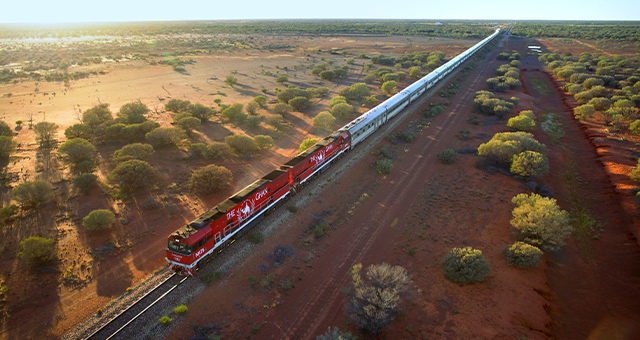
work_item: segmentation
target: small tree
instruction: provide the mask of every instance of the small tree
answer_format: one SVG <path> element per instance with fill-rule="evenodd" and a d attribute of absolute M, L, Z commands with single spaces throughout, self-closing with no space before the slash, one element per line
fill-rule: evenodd
<path fill-rule="evenodd" d="M 121 149 L 115 151 L 113 156 L 114 160 L 121 162 L 126 161 L 132 159 L 144 159 L 149 157 L 154 153 L 154 149 L 152 145 L 140 143 L 134 143 L 123 146 Z"/>
<path fill-rule="evenodd" d="M 17 143 L 13 141 L 12 137 L 1 135 L 0 138 L 0 160 L 8 160 L 10 155 L 15 151 Z"/>
<path fill-rule="evenodd" d="M 230 154 L 231 151 L 229 146 L 225 143 L 217 142 L 212 142 L 206 146 L 206 157 L 210 159 L 222 159 L 226 157 Z"/>
<path fill-rule="evenodd" d="M 271 136 L 261 135 L 257 135 L 255 136 L 254 137 L 254 141 L 259 149 L 263 150 L 269 148 L 274 145 L 274 142 L 272 137 Z"/>
<path fill-rule="evenodd" d="M 109 108 L 109 104 L 100 104 L 84 111 L 82 115 L 82 123 L 88 127 L 91 131 L 95 131 L 98 126 L 104 123 L 113 119 L 113 115 Z"/>
<path fill-rule="evenodd" d="M 14 134 L 10 126 L 5 122 L 4 121 L 0 121 L 0 136 L 14 137 Z"/>
<path fill-rule="evenodd" d="M 530 131 L 535 129 L 536 127 L 535 121 L 531 118 L 525 115 L 518 115 L 520 116 L 510 118 L 508 121 L 507 126 L 515 129 L 519 131 Z"/>
<path fill-rule="evenodd" d="M 82 173 L 73 180 L 74 187 L 82 194 L 85 195 L 89 193 L 95 186 L 97 182 L 97 175 L 90 173 Z"/>
<path fill-rule="evenodd" d="M 202 121 L 198 118 L 194 117 L 185 117 L 180 119 L 177 123 L 177 125 L 185 131 L 187 135 L 191 136 L 193 134 L 193 130 L 197 129 L 200 125 Z"/>
<path fill-rule="evenodd" d="M 318 139 L 316 138 L 310 138 L 303 140 L 299 147 L 299 152 L 301 153 L 317 143 Z"/>
<path fill-rule="evenodd" d="M 64 130 L 65 137 L 69 140 L 70 139 L 77 138 L 90 139 L 92 136 L 93 131 L 90 127 L 84 124 L 75 124 Z"/>
<path fill-rule="evenodd" d="M 451 164 L 455 163 L 456 159 L 456 151 L 452 149 L 446 149 L 437 154 L 437 157 L 440 162 L 444 164 Z"/>
<path fill-rule="evenodd" d="M 377 172 L 382 175 L 387 175 L 392 172 L 393 168 L 393 164 L 391 160 L 384 158 L 386 159 L 380 159 L 375 162 Z"/>
<path fill-rule="evenodd" d="M 640 160 L 639 158 L 638 163 L 631 171 L 630 174 L 630 178 L 635 181 L 635 182 L 640 183 Z"/>
<path fill-rule="evenodd" d="M 34 237 L 30 237 L 26 239 L 20 243 L 22 249 L 20 253 L 20 257 L 25 258 L 32 260 L 34 264 L 38 265 L 46 262 L 54 258 L 55 254 L 55 239 L 51 238 L 45 238 L 36 236 Z"/>
<path fill-rule="evenodd" d="M 283 116 L 287 114 L 288 114 L 294 110 L 294 109 L 291 105 L 283 103 L 277 103 L 279 104 L 275 104 L 273 108 L 274 113 Z"/>
<path fill-rule="evenodd" d="M 356 340 L 359 338 L 355 336 L 354 336 L 349 332 L 344 332 L 340 331 L 338 327 L 333 328 L 333 330 L 330 326 L 327 331 L 324 334 L 317 336 L 315 340 Z"/>
<path fill-rule="evenodd" d="M 191 103 L 189 100 L 174 99 L 170 99 L 165 105 L 165 110 L 168 111 L 176 113 L 187 111 L 187 109 Z"/>
<path fill-rule="evenodd" d="M 47 203 L 55 198 L 55 194 L 53 186 L 49 182 L 42 180 L 37 180 L 33 181 L 29 181 L 21 183 L 12 190 L 13 199 L 18 202 L 23 209 L 26 208 L 37 207 L 43 204 Z"/>
<path fill-rule="evenodd" d="M 245 109 L 249 114 L 254 115 L 255 115 L 260 106 L 257 102 L 253 101 L 251 101 L 245 105 Z"/>
<path fill-rule="evenodd" d="M 463 248 L 454 248 L 447 254 L 442 262 L 445 275 L 446 278 L 451 281 L 461 283 L 468 283 L 481 281 L 489 275 L 491 268 L 480 250 L 474 249 L 470 247 L 465 247 Z"/>
<path fill-rule="evenodd" d="M 582 120 L 586 120 L 591 118 L 595 112 L 595 107 L 592 105 L 585 104 L 577 107 L 574 110 L 574 115 L 576 119 Z"/>
<path fill-rule="evenodd" d="M 394 93 L 398 85 L 396 81 L 391 80 L 391 81 L 384 82 L 381 87 L 382 91 L 387 95 L 389 96 Z"/>
<path fill-rule="evenodd" d="M 282 132 L 288 129 L 289 125 L 283 117 L 282 115 L 278 114 L 268 116 L 266 122 L 278 132 Z"/>
<path fill-rule="evenodd" d="M 331 108 L 331 113 L 338 119 L 343 119 L 348 118 L 354 111 L 354 107 L 347 103 L 338 103 Z"/>
<path fill-rule="evenodd" d="M 283 75 L 279 75 L 276 79 L 276 82 L 280 84 L 282 84 L 288 81 L 288 76 L 284 74 L 281 74 Z"/>
<path fill-rule="evenodd" d="M 224 167 L 215 165 L 212 164 L 197 170 L 193 173 L 189 181 L 189 188 L 196 193 L 204 195 L 210 194 L 226 188 L 231 182 L 233 178 L 231 171 Z"/>
<path fill-rule="evenodd" d="M 178 128 L 164 128 L 160 127 L 148 132 L 145 136 L 146 141 L 152 145 L 156 147 L 163 147 L 176 146 L 184 137 L 184 132 Z"/>
<path fill-rule="evenodd" d="M 194 103 L 196 104 L 191 104 L 187 107 L 186 111 L 188 112 L 194 117 L 199 119 L 201 123 L 205 123 L 206 122 L 213 116 L 215 112 L 213 108 L 203 105 L 199 103 Z"/>
<path fill-rule="evenodd" d="M 258 147 L 255 142 L 251 137 L 244 135 L 233 135 L 225 137 L 225 142 L 231 149 L 235 153 L 240 155 L 244 155 L 251 154 L 257 151 Z"/>
<path fill-rule="evenodd" d="M 121 107 L 117 114 L 117 115 L 124 123 L 129 124 L 135 124 L 144 122 L 147 118 L 146 117 L 150 110 L 146 105 L 140 102 L 132 102 L 126 104 Z"/>
<path fill-rule="evenodd" d="M 246 115 L 243 111 L 243 105 L 239 103 L 234 103 L 234 104 L 227 108 L 222 111 L 222 116 L 231 122 L 232 122 L 237 125 L 241 125 L 246 119 Z"/>
<path fill-rule="evenodd" d="M 347 101 L 345 97 L 343 96 L 336 96 L 330 100 L 330 106 L 333 107 L 339 104 L 343 103 L 347 103 Z"/>
<path fill-rule="evenodd" d="M 301 112 L 306 108 L 309 102 L 307 98 L 305 97 L 300 96 L 292 99 L 288 102 L 290 106 L 294 108 L 296 111 Z"/>
<path fill-rule="evenodd" d="M 640 120 L 635 120 L 629 125 L 629 129 L 632 133 L 636 135 L 640 135 Z"/>
<path fill-rule="evenodd" d="M 329 130 L 331 126 L 335 121 L 336 119 L 331 113 L 327 111 L 322 111 L 324 112 L 321 112 L 312 119 L 312 124 L 316 127 L 323 130 Z"/>
<path fill-rule="evenodd" d="M 232 87 L 238 83 L 238 81 L 236 77 L 232 75 L 227 75 L 224 82 L 228 85 Z"/>
<path fill-rule="evenodd" d="M 532 151 L 525 151 L 513 156 L 513 158 L 510 170 L 511 172 L 523 177 L 540 178 L 549 173 L 549 165 L 547 157 L 540 153 Z"/>
<path fill-rule="evenodd" d="M 96 148 L 93 144 L 86 140 L 81 138 L 76 138 L 68 140 L 59 147 L 58 150 L 63 156 L 63 160 L 67 163 L 71 164 L 76 165 L 82 162 L 90 162 L 94 163 L 95 161 Z"/>
<path fill-rule="evenodd" d="M 564 245 L 564 240 L 571 232 L 570 220 L 569 213 L 559 208 L 555 199 L 543 197 L 537 194 L 533 193 L 530 195 L 524 194 L 520 194 L 511 199 L 515 207 L 512 212 L 513 219 L 510 222 L 512 226 L 518 230 L 520 234 L 520 239 L 524 242 L 546 250 L 556 250 Z"/>
<path fill-rule="evenodd" d="M 54 145 L 54 139 L 58 129 L 58 125 L 54 123 L 50 122 L 40 122 L 34 125 L 33 129 L 36 134 L 36 140 L 42 148 L 48 148 Z"/>
<path fill-rule="evenodd" d="M 526 243 L 517 241 L 510 246 L 503 249 L 503 253 L 507 260 L 508 264 L 515 266 L 519 268 L 535 268 L 540 264 L 543 253 L 540 249 L 536 247 Z"/>
<path fill-rule="evenodd" d="M 266 108 L 267 101 L 268 101 L 267 97 L 260 95 L 261 96 L 257 96 L 252 100 L 255 102 L 262 108 Z"/>
<path fill-rule="evenodd" d="M 345 307 L 345 315 L 360 328 L 370 334 L 375 335 L 388 326 L 395 318 L 402 309 L 402 300 L 411 289 L 411 277 L 407 270 L 399 266 L 392 266 L 386 263 L 368 266 L 365 274 L 367 281 L 361 277 L 362 264 L 357 264 L 352 267 L 351 272 L 352 284 Z"/>
<path fill-rule="evenodd" d="M 327 87 L 322 86 L 317 88 L 317 97 L 322 98 L 326 96 L 327 96 L 330 91 L 331 90 Z"/>
<path fill-rule="evenodd" d="M 92 231 L 96 231 L 105 230 L 111 228 L 115 221 L 115 214 L 109 210 L 105 209 L 99 209 L 91 211 L 87 216 L 83 217 L 83 226 Z"/>
<path fill-rule="evenodd" d="M 141 160 L 133 159 L 118 164 L 114 170 L 109 174 L 108 179 L 110 182 L 118 186 L 123 190 L 128 191 L 133 191 L 145 188 L 150 186 L 153 184 L 153 180 L 155 173 L 155 169 L 148 163 Z"/>

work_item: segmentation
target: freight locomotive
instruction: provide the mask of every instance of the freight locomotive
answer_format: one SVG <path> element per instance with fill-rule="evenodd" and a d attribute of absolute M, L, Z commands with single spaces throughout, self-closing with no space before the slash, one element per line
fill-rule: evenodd
<path fill-rule="evenodd" d="M 267 175 L 261 178 L 198 217 L 169 236 L 166 251 L 166 258 L 169 267 L 184 275 L 192 276 L 201 262 L 205 261 L 251 229 L 285 201 L 301 190 L 308 181 L 316 177 L 336 160 L 347 153 L 406 107 L 499 34 L 501 30 L 497 29 L 494 33 L 372 109 L 363 114 L 340 129 L 317 143 Z"/>

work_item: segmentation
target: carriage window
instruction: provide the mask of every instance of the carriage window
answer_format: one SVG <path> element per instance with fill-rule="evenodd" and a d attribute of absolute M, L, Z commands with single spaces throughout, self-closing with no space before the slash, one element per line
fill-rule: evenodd
<path fill-rule="evenodd" d="M 172 251 L 187 255 L 190 255 L 192 251 L 191 247 L 188 245 L 183 244 L 171 241 L 169 241 L 168 248 Z"/>

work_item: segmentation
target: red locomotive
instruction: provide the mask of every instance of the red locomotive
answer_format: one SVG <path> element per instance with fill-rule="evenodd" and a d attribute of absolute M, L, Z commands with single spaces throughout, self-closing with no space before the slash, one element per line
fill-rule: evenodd
<path fill-rule="evenodd" d="M 185 275 L 193 275 L 201 261 L 207 259 L 222 248 L 244 234 L 284 201 L 297 193 L 310 180 L 326 169 L 331 163 L 350 148 L 350 137 L 348 132 L 339 132 L 320 141 L 272 172 L 251 184 L 211 209 L 202 214 L 195 220 L 170 235 L 168 241 L 168 246 L 166 250 L 168 266 L 173 269 Z"/>

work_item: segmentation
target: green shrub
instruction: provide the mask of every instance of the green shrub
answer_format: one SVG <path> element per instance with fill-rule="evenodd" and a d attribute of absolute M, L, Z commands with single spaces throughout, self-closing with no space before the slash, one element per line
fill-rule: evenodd
<path fill-rule="evenodd" d="M 211 271 L 204 273 L 202 276 L 202 280 L 205 284 L 205 285 L 209 286 L 211 285 L 224 276 L 224 272 L 216 272 Z"/>
<path fill-rule="evenodd" d="M 211 164 L 195 171 L 190 178 L 188 185 L 191 190 L 199 194 L 205 195 L 220 191 L 228 186 L 231 182 L 233 178 L 231 171 L 224 167 Z"/>
<path fill-rule="evenodd" d="M 124 161 L 132 159 L 144 159 L 150 156 L 154 153 L 154 149 L 152 145 L 140 143 L 134 143 L 123 146 L 121 149 L 115 151 L 113 156 L 114 160 L 120 161 Z"/>
<path fill-rule="evenodd" d="M 150 144 L 156 147 L 165 147 L 176 146 L 184 137 L 184 133 L 181 129 L 177 128 L 165 128 L 159 127 L 147 133 L 145 136 L 146 141 Z"/>
<path fill-rule="evenodd" d="M 336 116 L 335 118 L 329 111 L 322 111 L 312 119 L 312 124 L 316 127 L 323 130 L 329 130 L 333 124 L 336 120 Z M 345 105 L 349 105 L 350 104 L 343 104 Z"/>
<path fill-rule="evenodd" d="M 503 249 L 503 253 L 506 258 L 507 262 L 511 265 L 521 268 L 535 268 L 540 264 L 543 253 L 540 249 L 536 247 L 526 243 L 517 241 L 510 246 Z"/>
<path fill-rule="evenodd" d="M 639 158 L 638 163 L 631 171 L 630 174 L 630 178 L 635 181 L 635 182 L 640 183 L 640 160 Z"/>
<path fill-rule="evenodd" d="M 636 135 L 640 135 L 640 120 L 635 120 L 630 124 L 629 129 L 632 133 Z"/>
<path fill-rule="evenodd" d="M 14 219 L 18 212 L 18 207 L 13 204 L 2 207 L 0 210 L 0 224 L 6 223 Z"/>
<path fill-rule="evenodd" d="M 576 119 L 583 120 L 590 119 L 593 115 L 595 113 L 595 109 L 593 105 L 592 105 L 587 104 L 576 107 L 574 110 L 574 116 Z"/>
<path fill-rule="evenodd" d="M 215 160 L 223 159 L 230 154 L 231 150 L 228 144 L 219 142 L 212 142 L 206 146 L 206 150 L 205 154 L 207 158 Z"/>
<path fill-rule="evenodd" d="M 167 316 L 164 316 L 159 319 L 160 324 L 165 325 L 167 325 L 171 323 L 173 319 Z"/>
<path fill-rule="evenodd" d="M 299 152 L 301 153 L 317 143 L 318 139 L 316 138 L 310 138 L 303 140 L 299 147 Z"/>
<path fill-rule="evenodd" d="M 188 311 L 188 307 L 185 305 L 179 305 L 181 306 L 177 306 L 174 310 L 174 313 L 179 315 L 183 315 L 187 313 Z"/>
<path fill-rule="evenodd" d="M 456 162 L 456 153 L 454 150 L 450 149 L 446 149 L 437 154 L 437 158 L 441 163 L 446 164 L 452 164 Z"/>
<path fill-rule="evenodd" d="M 531 133 L 523 132 L 507 132 L 503 133 L 496 133 L 489 142 L 481 144 L 478 148 L 478 154 L 495 163 L 501 167 L 510 168 L 513 156 L 524 151 L 534 151 L 543 154 L 547 152 L 546 147 L 535 139 Z"/>
<path fill-rule="evenodd" d="M 254 136 L 254 141 L 259 149 L 263 150 L 269 148 L 275 144 L 272 137 L 271 136 L 261 135 L 258 135 Z"/>
<path fill-rule="evenodd" d="M 523 177 L 540 178 L 549 173 L 549 165 L 547 157 L 540 153 L 532 151 L 525 151 L 513 156 L 513 158 L 510 170 L 513 173 Z"/>
<path fill-rule="evenodd" d="M 37 180 L 33 181 L 29 181 L 18 184 L 12 191 L 12 198 L 17 201 L 21 207 L 26 208 L 36 207 L 47 203 L 55 198 L 55 194 L 53 186 L 49 182 L 42 180 Z"/>
<path fill-rule="evenodd" d="M 44 263 L 54 258 L 55 254 L 55 239 L 51 238 L 45 238 L 36 236 L 34 237 L 30 237 L 24 240 L 20 244 L 21 248 L 20 257 L 25 258 L 32 260 L 34 264 L 39 264 Z"/>
<path fill-rule="evenodd" d="M 108 178 L 111 183 L 119 186 L 122 190 L 129 191 L 133 191 L 151 186 L 154 183 L 153 178 L 155 174 L 155 170 L 151 165 L 144 161 L 133 159 L 118 164 L 114 170 L 109 174 Z"/>
<path fill-rule="evenodd" d="M 230 148 L 233 152 L 239 155 L 249 155 L 254 153 L 258 150 L 258 146 L 254 140 L 254 139 L 246 135 L 231 135 L 226 137 L 225 138 L 225 142 Z"/>
<path fill-rule="evenodd" d="M 388 175 L 393 169 L 393 163 L 388 159 L 381 159 L 375 161 L 376 168 L 378 173 L 382 175 Z"/>
<path fill-rule="evenodd" d="M 564 239 L 571 233 L 570 218 L 569 213 L 559 208 L 555 199 L 543 197 L 537 194 L 533 193 L 530 195 L 524 194 L 520 194 L 514 197 L 511 202 L 516 206 L 512 211 L 511 225 L 519 231 L 519 238 L 524 242 L 545 250 L 556 250 L 564 245 Z"/>
<path fill-rule="evenodd" d="M 265 234 L 259 231 L 255 231 L 250 234 L 249 233 L 248 239 L 251 243 L 258 244 L 263 242 L 265 238 Z"/>
<path fill-rule="evenodd" d="M 116 219 L 115 218 L 115 214 L 109 210 L 105 209 L 99 209 L 91 211 L 87 216 L 84 216 L 82 224 L 88 229 L 92 231 L 98 231 L 107 229 L 111 228 Z"/>
<path fill-rule="evenodd" d="M 83 173 L 76 177 L 73 181 L 74 187 L 83 195 L 87 195 L 96 185 L 98 176 L 94 174 L 90 173 Z"/>
<path fill-rule="evenodd" d="M 462 248 L 454 248 L 447 254 L 442 262 L 445 276 L 448 280 L 455 282 L 464 283 L 477 282 L 482 280 L 488 276 L 491 270 L 491 268 L 479 249 L 477 250 L 470 247 L 466 247 Z"/>
<path fill-rule="evenodd" d="M 293 213 L 296 213 L 299 209 L 299 208 L 293 205 L 292 205 L 288 207 L 288 210 Z"/>
<path fill-rule="evenodd" d="M 59 147 L 58 150 L 63 156 L 63 159 L 66 163 L 74 165 L 84 161 L 94 161 L 96 151 L 96 147 L 88 141 L 84 139 L 80 138 L 76 138 L 68 140 Z"/>
<path fill-rule="evenodd" d="M 536 127 L 535 121 L 531 118 L 525 115 L 518 115 L 520 116 L 510 118 L 508 121 L 507 126 L 515 129 L 519 131 L 530 131 L 535 129 Z"/>

